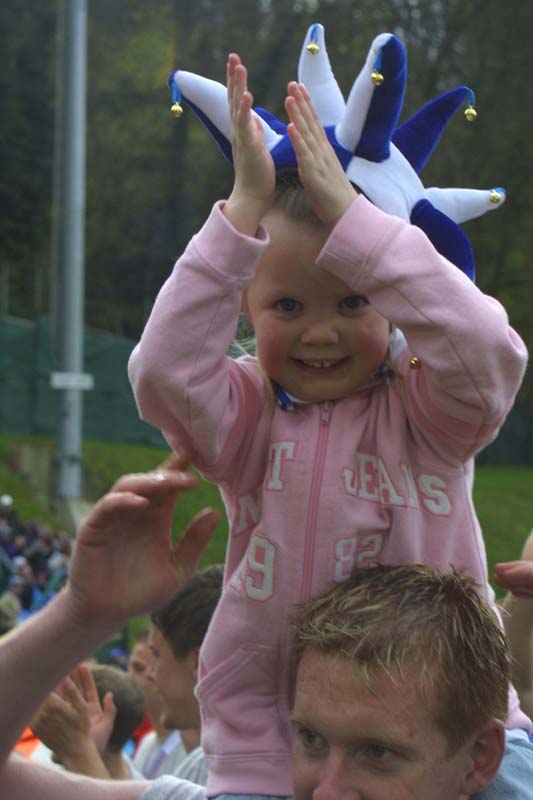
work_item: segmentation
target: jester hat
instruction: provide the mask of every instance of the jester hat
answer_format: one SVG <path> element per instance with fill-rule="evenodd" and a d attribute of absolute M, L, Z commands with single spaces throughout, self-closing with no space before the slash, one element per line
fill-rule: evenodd
<path fill-rule="evenodd" d="M 308 30 L 301 50 L 298 67 L 298 81 L 306 86 L 327 136 L 349 179 L 380 209 L 406 220 L 422 229 L 440 253 L 474 279 L 474 260 L 471 246 L 459 223 L 475 218 L 503 204 L 506 192 L 500 187 L 489 190 L 454 188 L 425 188 L 418 176 L 434 150 L 447 123 L 459 107 L 469 102 L 465 115 L 470 121 L 476 116 L 473 93 L 467 86 L 460 86 L 432 100 L 401 125 L 397 126 L 403 103 L 407 72 L 405 49 L 399 39 L 390 33 L 382 33 L 374 39 L 364 65 L 356 79 L 346 103 L 335 78 L 326 51 L 323 26 L 314 23 Z M 181 100 L 197 115 L 213 137 L 226 159 L 232 162 L 231 126 L 226 87 L 219 83 L 179 69 L 169 77 L 168 84 L 172 91 L 174 112 L 179 116 Z M 256 106 L 252 111 L 261 122 L 266 142 L 277 170 L 297 166 L 296 157 L 284 123 L 265 109 Z"/>

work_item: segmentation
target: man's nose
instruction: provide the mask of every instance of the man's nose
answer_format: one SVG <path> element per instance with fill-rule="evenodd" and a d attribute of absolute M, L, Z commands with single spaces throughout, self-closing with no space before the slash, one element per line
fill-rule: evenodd
<path fill-rule="evenodd" d="M 324 764 L 319 777 L 319 782 L 315 788 L 312 795 L 312 800 L 364 800 L 364 797 L 354 784 L 354 776 L 348 768 L 343 759 L 339 759 L 330 755 Z"/>
<path fill-rule="evenodd" d="M 301 335 L 301 343 L 308 345 L 333 345 L 338 343 L 339 337 L 336 327 L 330 322 L 325 320 L 311 322 L 305 327 Z"/>

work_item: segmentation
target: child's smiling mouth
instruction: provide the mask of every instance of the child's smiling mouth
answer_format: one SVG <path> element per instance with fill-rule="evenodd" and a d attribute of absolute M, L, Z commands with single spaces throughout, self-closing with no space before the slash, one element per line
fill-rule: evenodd
<path fill-rule="evenodd" d="M 292 361 L 300 367 L 313 372 L 331 372 L 335 370 L 340 366 L 344 364 L 348 361 L 348 357 L 341 357 L 343 358 L 331 359 L 303 359 L 293 358 Z"/>

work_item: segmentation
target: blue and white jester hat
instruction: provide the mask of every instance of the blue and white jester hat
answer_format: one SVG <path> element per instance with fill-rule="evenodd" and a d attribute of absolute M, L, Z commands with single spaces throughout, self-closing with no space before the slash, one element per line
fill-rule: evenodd
<path fill-rule="evenodd" d="M 327 135 L 348 177 L 377 207 L 421 227 L 439 252 L 474 279 L 474 260 L 471 246 L 459 223 L 472 219 L 503 204 L 506 192 L 500 187 L 489 190 L 425 188 L 418 175 L 431 155 L 447 123 L 460 106 L 469 101 L 465 114 L 469 121 L 476 117 L 473 92 L 463 85 L 430 101 L 402 125 L 396 127 L 403 103 L 407 72 L 406 55 L 402 43 L 391 33 L 382 33 L 374 39 L 363 67 L 356 79 L 346 103 L 334 76 L 325 46 L 323 25 L 315 24 L 308 29 L 301 51 L 298 68 L 298 81 L 306 86 Z M 181 100 L 194 111 L 210 132 L 225 157 L 232 163 L 231 127 L 226 88 L 222 84 L 179 69 L 169 77 L 175 113 L 181 114 Z M 277 169 L 297 167 L 296 157 L 284 124 L 267 110 L 257 107 L 252 111 L 261 121 L 267 146 Z"/>

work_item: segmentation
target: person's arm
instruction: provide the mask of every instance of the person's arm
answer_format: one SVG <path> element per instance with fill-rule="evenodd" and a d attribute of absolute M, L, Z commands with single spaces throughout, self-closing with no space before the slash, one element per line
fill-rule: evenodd
<path fill-rule="evenodd" d="M 257 265 L 268 243 L 268 236 L 259 225 L 271 201 L 274 184 L 274 166 L 261 129 L 251 114 L 252 95 L 247 90 L 245 68 L 233 53 L 228 60 L 228 97 L 233 131 L 232 135 L 235 175 L 234 187 L 226 202 L 217 204 L 202 229 L 192 240 L 159 293 L 139 343 L 131 354 L 128 367 L 130 380 L 141 417 L 161 429 L 172 446 L 177 442 L 185 443 L 191 451 L 194 463 L 202 469 L 215 465 L 224 453 L 224 463 L 218 471 L 228 478 L 228 465 L 241 453 L 244 437 L 253 429 L 264 404 L 265 394 L 263 380 L 256 368 L 251 372 L 225 355 L 234 337 L 241 308 L 243 291 L 252 279 Z"/>
<path fill-rule="evenodd" d="M 511 407 L 523 377 L 527 359 L 526 348 L 518 335 L 509 325 L 507 314 L 498 301 L 485 295 L 458 269 L 443 258 L 419 229 L 383 213 L 359 196 L 339 222 L 321 254 L 319 263 L 347 282 L 354 293 L 366 296 L 377 311 L 401 329 L 409 345 L 399 366 L 410 398 L 409 413 L 414 423 L 421 426 L 433 436 L 440 453 L 464 461 L 493 439 Z M 410 362 L 411 357 L 417 357 L 413 369 Z M 354 231 L 364 231 L 364 235 L 354 236 Z"/>
<path fill-rule="evenodd" d="M 521 707 L 529 716 L 533 718 L 533 531 L 531 531 L 523 547 L 522 560 L 498 563 L 495 567 L 494 580 L 497 585 L 509 591 L 502 604 L 504 611 L 502 616 L 512 656 L 512 667 L 513 683 L 519 695 Z"/>
<path fill-rule="evenodd" d="M 521 708 L 528 716 L 533 717 L 533 596 L 527 599 L 509 594 L 502 603 L 504 611 L 502 617 L 512 657 L 512 682 L 519 696 Z"/>
<path fill-rule="evenodd" d="M 403 382 L 410 387 L 407 411 L 415 424 L 423 425 L 429 445 L 463 462 L 493 438 L 512 404 L 524 373 L 527 356 L 524 344 L 509 325 L 506 312 L 497 301 L 486 296 L 460 271 L 439 254 L 421 230 L 385 213 L 354 192 L 338 164 L 338 175 L 333 176 L 336 158 L 315 116 L 311 100 L 303 88 L 291 83 L 286 105 L 291 121 L 288 131 L 296 151 L 302 183 L 319 217 L 334 228 L 316 262 L 345 282 L 355 294 L 364 295 L 379 313 L 402 330 L 409 345 L 399 366 L 403 374 Z M 416 355 L 415 369 L 409 369 L 409 358 Z M 428 432 L 436 436 L 432 444 Z"/>
<path fill-rule="evenodd" d="M 0 729 L 0 787 L 13 787 L 13 774 L 23 769 L 8 757 L 23 729 L 44 699 L 63 676 L 98 645 L 122 627 L 130 617 L 137 616 L 163 604 L 194 575 L 203 549 L 211 537 L 219 515 L 213 510 L 204 511 L 191 522 L 175 549 L 171 544 L 171 525 L 174 503 L 178 493 L 196 484 L 194 476 L 182 471 L 186 464 L 185 456 L 181 453 L 168 461 L 166 466 L 152 473 L 126 476 L 118 481 L 111 492 L 97 503 L 78 531 L 67 587 L 40 612 L 0 640 L 0 707 L 3 711 Z M 45 800 L 61 795 L 43 794 L 40 786 L 37 795 Z"/>
<path fill-rule="evenodd" d="M 145 791 L 150 788 L 150 784 L 144 781 L 124 781 L 98 780 L 71 773 L 53 769 L 48 766 L 29 761 L 19 756 L 13 755 L 5 763 L 0 773 L 0 794 L 3 800 L 28 800 L 28 798 L 39 798 L 39 800 L 97 800 L 139 800 Z M 187 800 L 189 795 L 176 793 L 173 800 Z"/>
<path fill-rule="evenodd" d="M 257 239 L 244 236 L 235 230 L 222 212 L 220 205 L 216 205 L 203 228 L 191 241 L 158 295 L 140 340 L 131 354 L 128 365 L 129 377 L 140 416 L 161 430 L 173 448 L 179 443 L 186 445 L 192 453 L 194 463 L 202 469 L 217 462 L 227 443 L 237 453 L 241 445 L 239 435 L 247 433 L 243 421 L 249 417 L 255 420 L 261 411 L 264 401 L 264 387 L 258 371 L 255 376 L 225 354 L 235 335 L 244 289 L 251 279 L 266 244 L 266 233 Z"/>

